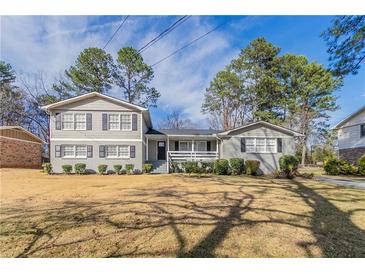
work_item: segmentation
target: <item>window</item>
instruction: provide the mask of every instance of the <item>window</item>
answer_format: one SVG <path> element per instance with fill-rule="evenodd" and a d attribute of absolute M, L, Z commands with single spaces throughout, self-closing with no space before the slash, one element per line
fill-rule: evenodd
<path fill-rule="evenodd" d="M 130 158 L 130 146 L 126 145 L 109 145 L 111 146 L 106 146 L 106 157 L 109 158 Z"/>
<path fill-rule="evenodd" d="M 62 129 L 67 130 L 73 130 L 74 128 L 74 117 L 73 113 L 63 113 L 62 116 Z"/>
<path fill-rule="evenodd" d="M 75 129 L 78 130 L 86 130 L 86 113 L 76 113 L 74 117 L 75 119 Z"/>
<path fill-rule="evenodd" d="M 277 151 L 277 139 L 275 138 L 246 138 L 245 143 L 246 141 L 246 152 L 249 153 L 276 153 Z"/>
<path fill-rule="evenodd" d="M 86 158 L 87 156 L 87 150 L 86 146 L 76 146 L 76 150 L 75 157 L 78 158 Z"/>
<path fill-rule="evenodd" d="M 65 145 L 63 148 L 63 157 L 74 157 L 75 153 L 74 149 L 75 147 L 71 145 Z"/>
<path fill-rule="evenodd" d="M 107 146 L 106 155 L 106 157 L 113 158 L 119 157 L 118 156 L 117 146 Z"/>
<path fill-rule="evenodd" d="M 207 142 L 205 141 L 196 141 L 194 149 L 196 151 L 206 151 L 207 149 Z"/>
<path fill-rule="evenodd" d="M 361 124 L 363 125 L 360 125 L 360 135 L 361 139 L 363 137 L 365 137 L 365 124 Z"/>
<path fill-rule="evenodd" d="M 180 141 L 179 145 L 180 151 L 191 151 L 192 149 L 191 142 L 189 141 Z"/>
<path fill-rule="evenodd" d="M 131 117 L 131 114 L 121 114 L 121 130 L 126 131 L 130 131 L 132 128 L 131 119 L 132 121 Z"/>
<path fill-rule="evenodd" d="M 256 152 L 255 145 L 255 138 L 247 138 L 246 141 L 246 152 L 250 153 L 255 152 Z"/>
<path fill-rule="evenodd" d="M 118 148 L 119 153 L 119 157 L 124 158 L 129 158 L 130 156 L 129 146 L 125 145 L 122 145 L 118 147 L 119 149 Z"/>
<path fill-rule="evenodd" d="M 112 130 L 119 130 L 120 128 L 119 114 L 109 114 L 109 129 Z"/>

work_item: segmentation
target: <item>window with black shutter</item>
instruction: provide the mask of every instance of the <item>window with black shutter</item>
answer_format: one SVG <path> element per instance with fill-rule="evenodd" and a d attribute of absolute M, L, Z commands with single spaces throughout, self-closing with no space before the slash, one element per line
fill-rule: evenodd
<path fill-rule="evenodd" d="M 365 137 L 365 124 L 361 124 L 363 125 L 360 125 L 360 135 L 361 139 L 363 137 Z"/>

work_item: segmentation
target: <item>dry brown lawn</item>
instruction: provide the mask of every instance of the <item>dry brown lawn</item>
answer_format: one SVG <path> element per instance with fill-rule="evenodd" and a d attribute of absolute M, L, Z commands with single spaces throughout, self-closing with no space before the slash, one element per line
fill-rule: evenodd
<path fill-rule="evenodd" d="M 37 170 L 1 169 L 0 257 L 365 257 L 365 191 L 345 188 L 304 179 L 280 180 L 258 177 L 209 176 L 201 178 L 182 175 L 110 175 L 106 176 L 92 175 L 83 176 L 47 175 Z"/>

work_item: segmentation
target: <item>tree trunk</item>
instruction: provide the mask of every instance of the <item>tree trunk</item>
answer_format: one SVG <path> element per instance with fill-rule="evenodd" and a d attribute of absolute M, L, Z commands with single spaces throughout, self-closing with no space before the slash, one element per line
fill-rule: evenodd
<path fill-rule="evenodd" d="M 301 164 L 303 167 L 305 163 L 306 151 L 306 139 L 303 143 L 302 151 Z"/>

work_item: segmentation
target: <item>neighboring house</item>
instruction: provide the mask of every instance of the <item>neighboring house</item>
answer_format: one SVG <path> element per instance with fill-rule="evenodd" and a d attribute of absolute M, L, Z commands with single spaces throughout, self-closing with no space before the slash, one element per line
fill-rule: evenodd
<path fill-rule="evenodd" d="M 50 142 L 51 146 L 50 157 L 54 172 L 62 172 L 62 164 L 86 163 L 87 169 L 97 171 L 97 165 L 106 164 L 111 171 L 114 164 L 122 164 L 124 169 L 127 163 L 134 164 L 135 170 L 142 170 L 144 163 L 153 163 L 154 172 L 168 173 L 171 162 L 198 161 L 211 161 L 215 159 L 236 157 L 259 160 L 261 164 L 261 170 L 265 173 L 272 172 L 278 169 L 278 158 L 284 154 L 294 154 L 295 138 L 303 135 L 286 128 L 265 122 L 257 122 L 228 131 L 217 131 L 209 129 L 175 129 L 157 130 L 153 129 L 150 114 L 148 109 L 108 96 L 93 92 L 42 107 L 50 114 Z"/>
<path fill-rule="evenodd" d="M 334 127 L 337 131 L 338 141 L 338 152 L 340 159 L 344 159 L 354 164 L 365 152 L 365 106 L 364 106 L 340 122 Z"/>
<path fill-rule="evenodd" d="M 0 126 L 0 167 L 6 167 L 29 168 L 40 168 L 42 163 L 42 148 L 44 141 L 35 135 L 30 132 L 19 126 Z"/>

